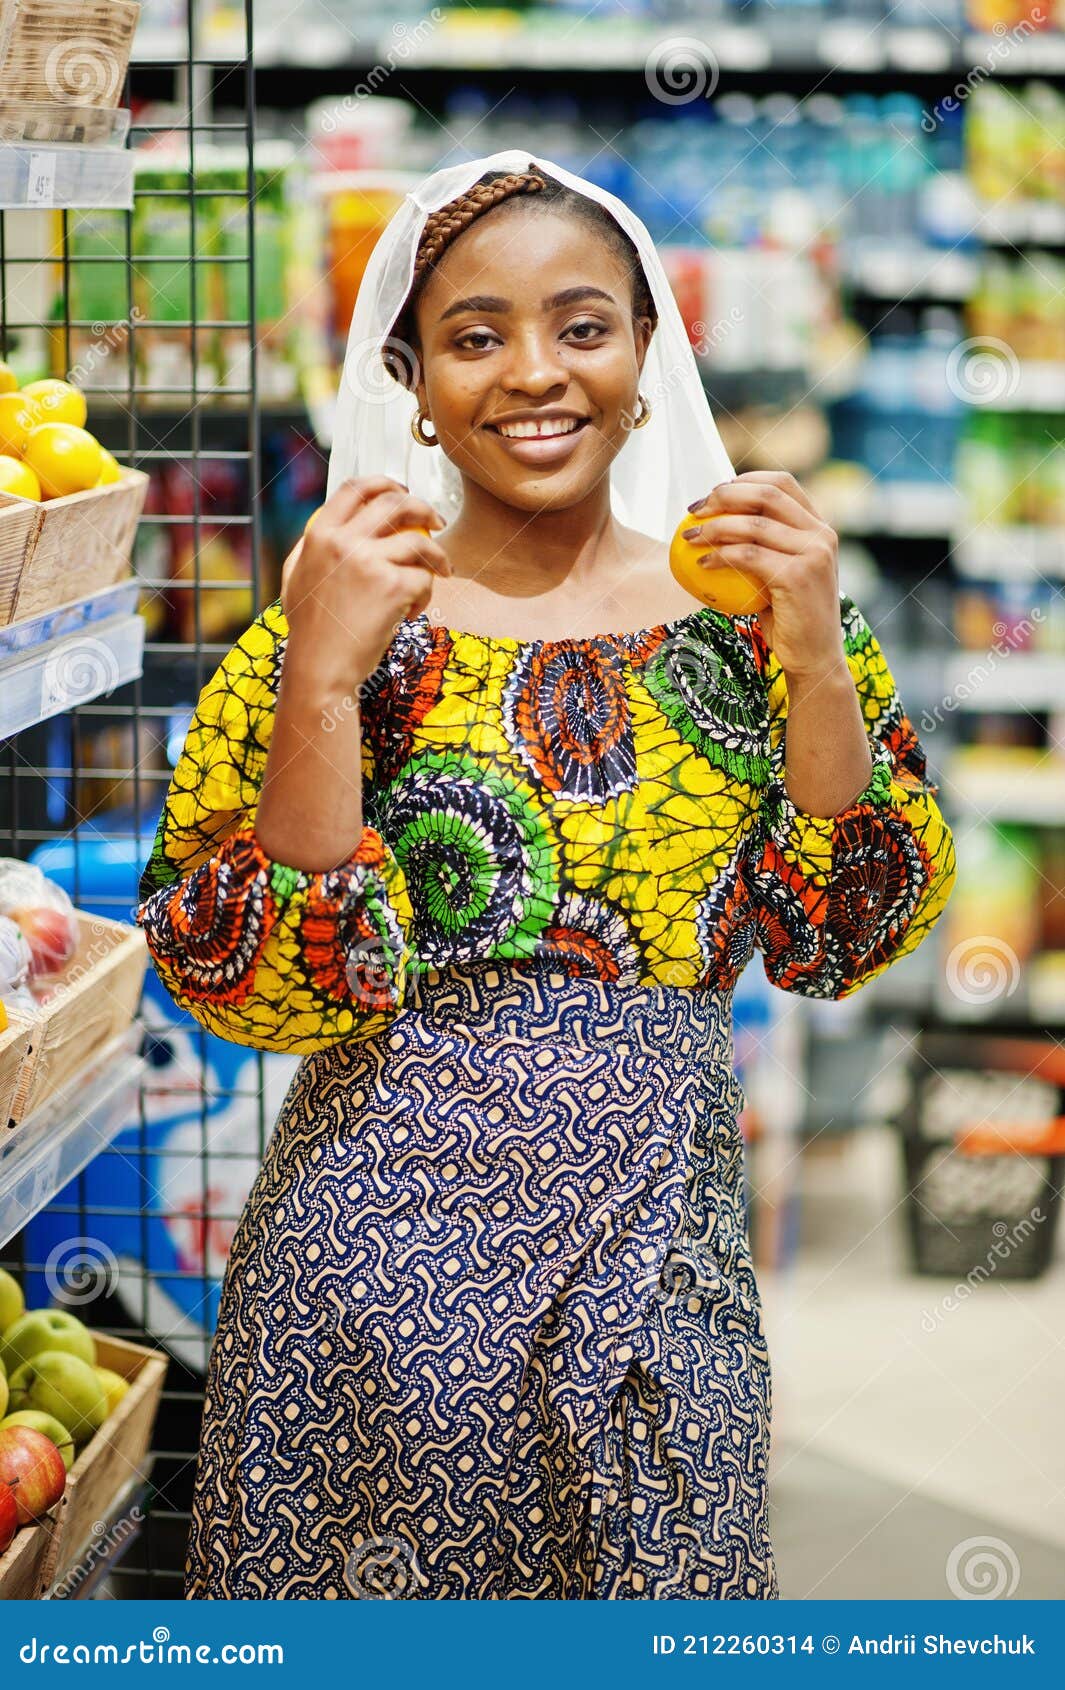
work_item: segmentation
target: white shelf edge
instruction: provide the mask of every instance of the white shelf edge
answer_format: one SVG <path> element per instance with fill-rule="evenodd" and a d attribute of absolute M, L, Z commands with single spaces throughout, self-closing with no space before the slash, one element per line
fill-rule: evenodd
<path fill-rule="evenodd" d="M 141 1025 L 135 1021 L 122 1035 L 94 1055 L 93 1060 L 15 1129 L 3 1129 L 12 1139 L 10 1150 L 0 1156 L 0 1248 L 5 1245 L 129 1124 L 127 1103 L 147 1068 L 146 1060 L 130 1047 L 141 1038 Z"/>
<path fill-rule="evenodd" d="M 0 741 L 52 717 L 85 704 L 142 675 L 145 622 L 138 612 L 93 623 L 36 648 L 21 651 L 0 663 Z"/>
<path fill-rule="evenodd" d="M 134 152 L 125 147 L 53 142 L 0 142 L 0 210 L 133 209 Z"/>

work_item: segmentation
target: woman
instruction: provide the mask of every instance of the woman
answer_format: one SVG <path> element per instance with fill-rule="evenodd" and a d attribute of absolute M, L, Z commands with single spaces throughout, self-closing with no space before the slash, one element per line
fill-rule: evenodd
<path fill-rule="evenodd" d="M 185 1595 L 218 1598 L 768 1598 L 779 1594 L 766 1518 L 771 1378 L 744 1211 L 741 1090 L 732 1067 L 731 990 L 756 946 L 774 985 L 813 997 L 845 997 L 921 942 L 941 912 L 954 877 L 954 848 L 878 643 L 837 582 L 835 537 L 788 474 L 731 475 L 667 281 L 644 227 L 619 201 L 546 161 L 506 152 L 435 174 L 401 208 L 375 248 L 353 319 L 326 505 L 286 567 L 283 592 L 235 644 L 200 697 L 144 876 L 138 917 L 168 990 L 208 1028 L 241 1043 L 304 1054 L 235 1234 L 209 1367 Z M 770 608 L 738 619 L 696 604 L 670 576 L 666 544 L 687 505 L 712 578 L 720 558 L 766 586 Z"/>

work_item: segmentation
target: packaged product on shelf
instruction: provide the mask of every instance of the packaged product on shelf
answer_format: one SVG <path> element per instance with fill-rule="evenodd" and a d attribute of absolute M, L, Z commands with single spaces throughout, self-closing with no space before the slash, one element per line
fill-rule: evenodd
<path fill-rule="evenodd" d="M 325 229 L 324 261 L 330 282 L 332 303 L 330 330 L 334 344 L 334 355 L 338 362 L 342 355 L 357 293 L 374 245 L 403 198 L 396 188 L 350 183 L 345 186 L 326 175 L 318 180 L 317 189 L 323 201 Z"/>
<path fill-rule="evenodd" d="M 943 954 L 947 959 L 943 986 L 953 1000 L 953 1013 L 987 1012 L 987 1001 L 995 1002 L 992 977 L 999 981 L 998 1002 L 1015 994 L 1019 988 L 1024 964 L 1036 951 L 1041 937 L 1039 846 L 1038 830 L 1013 823 L 980 823 L 964 828 L 957 883 L 944 915 Z"/>
<path fill-rule="evenodd" d="M 254 178 L 255 262 L 255 317 L 258 393 L 261 400 L 279 402 L 293 401 L 297 393 L 297 373 L 290 343 L 289 304 L 292 174 L 296 168 L 294 148 L 283 142 L 263 142 L 256 148 Z M 228 191 L 210 202 L 216 223 L 219 285 L 218 319 L 235 326 L 218 332 L 222 387 L 247 391 L 250 385 L 246 323 L 249 319 L 247 173 L 244 161 L 232 160 L 212 172 L 211 186 Z"/>
<path fill-rule="evenodd" d="M 69 349 L 61 333 L 53 335 L 51 373 L 62 377 L 68 368 L 82 372 L 85 390 L 104 389 L 114 392 L 128 390 L 129 279 L 125 261 L 127 243 L 126 212 L 102 209 L 67 212 L 67 232 L 70 334 Z M 55 299 L 53 318 L 63 320 L 62 213 L 54 211 Z"/>
<path fill-rule="evenodd" d="M 171 525 L 170 580 L 180 584 L 173 592 L 176 637 L 193 645 L 198 638 L 220 642 L 233 637 L 254 618 L 252 591 L 251 528 L 247 523 L 226 523 L 226 513 L 239 514 L 248 508 L 244 466 L 223 458 L 200 458 L 195 473 L 188 462 L 175 462 L 167 466 L 164 479 L 167 512 L 188 518 L 186 523 Z"/>
<path fill-rule="evenodd" d="M 199 215 L 201 201 L 188 198 L 188 172 L 169 152 L 145 152 L 137 153 L 132 243 L 133 247 L 132 285 L 139 318 L 136 340 L 139 382 L 148 389 L 190 391 L 194 384 L 200 392 L 217 388 L 219 377 L 215 335 L 210 332 L 197 332 L 194 364 L 192 319 L 194 292 L 197 321 L 210 321 L 213 276 L 209 256 L 213 249 L 213 227 Z"/>

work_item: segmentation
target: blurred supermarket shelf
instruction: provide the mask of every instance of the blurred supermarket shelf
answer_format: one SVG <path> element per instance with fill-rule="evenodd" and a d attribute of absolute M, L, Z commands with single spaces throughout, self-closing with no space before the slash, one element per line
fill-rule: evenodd
<path fill-rule="evenodd" d="M 1065 362 L 1026 360 L 1013 365 L 1001 364 L 1006 383 L 1000 394 L 996 388 L 994 397 L 974 385 L 973 392 L 964 394 L 967 402 L 987 410 L 1065 414 Z"/>
<path fill-rule="evenodd" d="M 972 579 L 1013 581 L 1037 578 L 1065 579 L 1065 527 L 1031 525 L 988 525 L 974 527 L 957 539 L 951 558 L 959 575 Z"/>
<path fill-rule="evenodd" d="M 1059 29 L 1050 31 L 1035 31 L 1027 37 L 1019 34 L 1009 41 L 1008 52 L 1003 53 L 1003 35 L 988 33 L 968 34 L 963 41 L 963 59 L 969 65 L 989 62 L 995 66 L 995 74 L 1013 76 L 1065 74 L 1065 34 Z"/>
<path fill-rule="evenodd" d="M 0 663 L 0 739 L 7 738 L 51 717 L 91 701 L 142 675 L 145 622 L 135 613 L 116 616 L 25 650 L 18 650 Z"/>
<path fill-rule="evenodd" d="M 979 212 L 979 234 L 986 244 L 1022 245 L 1029 244 L 1065 245 L 1065 205 L 1056 199 L 1037 200 L 1008 199 L 983 206 Z"/>
<path fill-rule="evenodd" d="M 996 748 L 978 746 L 956 751 L 948 765 L 943 784 L 945 802 L 952 812 L 961 812 L 993 822 L 1014 822 L 1050 827 L 1065 827 L 1065 761 L 1049 755 L 1012 747 Z"/>
<path fill-rule="evenodd" d="M 246 39 L 243 27 L 233 21 L 236 14 L 230 12 L 214 17 L 209 15 L 201 22 L 192 39 L 192 62 L 210 65 L 238 62 L 246 57 Z M 191 43 L 186 29 L 154 26 L 142 20 L 135 35 L 130 60 L 131 64 L 165 64 L 187 62 Z"/>
<path fill-rule="evenodd" d="M 16 1133 L 0 1150 L 0 1248 L 4 1245 L 126 1127 L 137 1108 L 137 1087 L 147 1065 L 138 1053 L 143 1031 L 135 1021 L 121 1036 L 99 1050 L 90 1063 L 21 1123 Z"/>
<path fill-rule="evenodd" d="M 940 482 L 874 481 L 870 478 L 862 492 L 849 500 L 848 512 L 836 519 L 840 530 L 856 538 L 873 534 L 882 534 L 905 538 L 949 539 L 962 521 L 963 506 L 955 489 Z"/>
<path fill-rule="evenodd" d="M 455 8 L 421 36 L 398 19 L 391 34 L 368 29 L 360 41 L 349 29 L 315 15 L 295 30 L 263 23 L 255 29 L 255 61 L 262 68 L 367 68 L 397 53 L 397 32 L 401 31 L 404 70 L 470 68 L 525 71 L 644 72 L 648 59 L 666 43 L 694 40 L 705 47 L 705 61 L 733 75 L 773 72 L 871 74 L 891 76 L 932 76 L 990 62 L 996 76 L 1012 77 L 1065 70 L 1065 39 L 1045 32 L 1013 43 L 1006 54 L 997 35 L 956 35 L 940 27 L 887 26 L 879 19 L 823 20 L 802 31 L 791 17 L 761 19 L 757 27 L 722 22 L 718 17 L 688 20 L 691 35 L 683 34 L 685 19 L 663 22 L 620 18 L 576 18 L 544 7 L 521 13 L 494 8 L 486 13 Z M 140 31 L 135 44 L 134 62 L 182 59 L 188 48 L 183 31 Z M 243 57 L 243 31 L 222 25 L 200 32 L 195 55 L 208 63 Z"/>
<path fill-rule="evenodd" d="M 967 712 L 990 711 L 1050 711 L 1062 706 L 1062 677 L 1065 672 L 1065 653 L 1006 652 L 1003 656 L 985 651 L 962 651 L 947 662 L 941 673 L 943 690 L 954 700 L 953 708 Z"/>
<path fill-rule="evenodd" d="M 896 300 L 914 296 L 946 300 L 964 300 L 975 289 L 980 273 L 980 256 L 972 251 L 941 249 L 917 245 L 894 244 L 864 249 L 854 253 L 845 261 L 844 282 L 853 289 L 876 299 Z"/>

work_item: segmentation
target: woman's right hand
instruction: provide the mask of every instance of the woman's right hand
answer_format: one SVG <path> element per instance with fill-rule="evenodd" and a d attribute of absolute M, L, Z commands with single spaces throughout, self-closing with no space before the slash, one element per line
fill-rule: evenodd
<path fill-rule="evenodd" d="M 445 527 L 444 519 L 431 505 L 388 476 L 357 477 L 344 482 L 326 502 L 284 565 L 280 600 L 289 628 L 289 643 L 309 657 L 319 678 L 346 691 L 366 679 L 381 662 L 399 620 L 429 608 L 434 577 L 453 573 L 445 553 L 435 539 L 416 530 Z"/>

